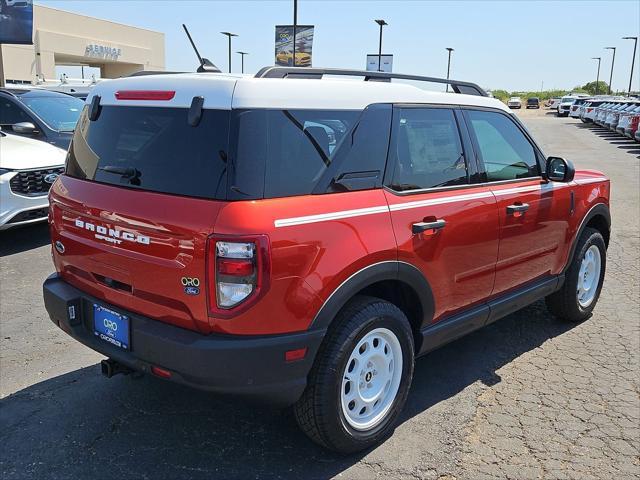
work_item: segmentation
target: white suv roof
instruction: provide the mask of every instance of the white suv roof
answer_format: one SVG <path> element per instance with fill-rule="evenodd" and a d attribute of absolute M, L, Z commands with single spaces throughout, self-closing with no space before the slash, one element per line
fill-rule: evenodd
<path fill-rule="evenodd" d="M 373 103 L 417 103 L 483 106 L 509 111 L 501 101 L 490 97 L 428 91 L 407 83 L 353 80 L 331 78 L 313 79 L 287 78 L 258 78 L 251 76 L 215 73 L 186 73 L 176 74 L 139 76 L 103 81 L 94 87 L 87 98 L 89 104 L 94 96 L 101 96 L 100 105 L 175 107 L 189 108 L 195 95 L 204 97 L 203 108 L 216 109 L 240 109 L 255 108 L 360 110 Z M 175 96 L 170 100 L 117 100 L 114 93 L 125 90 L 166 90 L 175 91 Z"/>

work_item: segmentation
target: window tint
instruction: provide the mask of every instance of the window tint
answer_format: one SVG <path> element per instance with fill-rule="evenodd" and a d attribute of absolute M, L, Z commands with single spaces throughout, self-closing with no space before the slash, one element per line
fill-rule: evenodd
<path fill-rule="evenodd" d="M 450 186 L 468 183 L 468 173 L 455 116 L 452 110 L 429 108 L 399 108 L 395 116 L 394 125 L 395 146 L 392 157 L 396 162 L 391 187 L 397 191 Z"/>
<path fill-rule="evenodd" d="M 268 198 L 311 194 L 318 183 L 334 160 L 336 153 L 359 117 L 359 111 L 285 110 L 249 110 L 237 112 L 234 127 L 237 137 L 233 142 L 237 146 L 230 186 L 230 198 L 240 199 L 249 198 Z"/>
<path fill-rule="evenodd" d="M 14 102 L 6 98 L 0 97 L 0 125 L 10 125 L 22 122 L 33 122 L 29 115 L 21 108 L 17 106 Z"/>
<path fill-rule="evenodd" d="M 78 123 L 69 152 L 66 174 L 79 178 L 126 187 L 190 196 L 225 199 L 226 181 L 226 154 L 228 139 L 229 111 L 204 109 L 198 127 L 190 126 L 187 121 L 188 110 L 180 108 L 166 108 L 102 106 L 100 114 L 95 121 L 89 121 L 85 107 Z"/>
<path fill-rule="evenodd" d="M 363 112 L 352 132 L 345 139 L 341 145 L 340 152 L 336 152 L 335 160 L 337 168 L 329 187 L 329 191 L 337 191 L 370 189 L 381 186 L 384 173 L 389 143 L 392 115 L 392 106 L 388 103 L 368 106 Z"/>
<path fill-rule="evenodd" d="M 467 115 L 470 120 L 472 133 L 475 137 L 479 150 L 478 154 L 483 162 L 485 167 L 488 181 L 497 181 L 531 177 L 540 175 L 535 151 L 532 145 L 514 122 L 505 115 L 500 113 L 474 110 L 467 110 Z"/>

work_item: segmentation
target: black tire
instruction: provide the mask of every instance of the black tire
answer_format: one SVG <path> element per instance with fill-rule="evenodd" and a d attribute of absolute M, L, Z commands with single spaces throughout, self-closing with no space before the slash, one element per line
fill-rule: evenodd
<path fill-rule="evenodd" d="M 566 272 L 564 284 L 560 290 L 546 297 L 546 304 L 551 313 L 560 319 L 572 322 L 580 322 L 590 317 L 596 305 L 600 295 L 606 270 L 606 245 L 602 234 L 597 230 L 590 228 L 586 228 L 579 239 L 574 256 L 570 265 Z M 581 306 L 577 299 L 578 277 L 583 257 L 589 248 L 594 245 L 599 249 L 601 262 L 600 274 L 596 291 L 595 296 L 589 305 L 585 307 Z"/>
<path fill-rule="evenodd" d="M 414 346 L 413 335 L 409 322 L 403 312 L 393 304 L 375 297 L 357 296 L 342 309 L 335 319 L 316 358 L 308 379 L 308 384 L 302 396 L 294 406 L 294 415 L 299 426 L 308 437 L 321 446 L 340 453 L 349 453 L 363 450 L 380 442 L 392 433 L 398 416 L 406 401 L 412 378 L 414 367 Z M 381 422 L 369 430 L 363 431 L 352 428 L 346 420 L 341 405 L 343 375 L 352 352 L 363 337 L 375 328 L 387 328 L 398 338 L 402 352 L 403 360 L 399 387 L 393 403 Z"/>

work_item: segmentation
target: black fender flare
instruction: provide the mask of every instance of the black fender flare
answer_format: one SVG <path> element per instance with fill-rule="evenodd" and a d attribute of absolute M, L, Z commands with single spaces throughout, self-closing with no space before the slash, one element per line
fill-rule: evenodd
<path fill-rule="evenodd" d="M 578 241 L 590 220 L 598 216 L 602 216 L 605 220 L 609 231 L 611 227 L 611 220 L 610 211 L 607 205 L 603 203 L 598 203 L 590 208 L 582 220 L 574 238 L 571 246 L 567 261 L 561 273 L 564 274 L 567 270 L 573 261 Z"/>
<path fill-rule="evenodd" d="M 363 268 L 353 274 L 335 289 L 319 310 L 311 324 L 309 330 L 321 329 L 326 330 L 339 312 L 347 303 L 354 296 L 365 288 L 381 281 L 390 280 L 396 280 L 406 284 L 414 290 L 420 302 L 423 318 L 420 327 L 431 321 L 434 315 L 435 307 L 434 297 L 430 286 L 426 278 L 418 268 L 408 263 L 394 260 L 375 263 Z"/>

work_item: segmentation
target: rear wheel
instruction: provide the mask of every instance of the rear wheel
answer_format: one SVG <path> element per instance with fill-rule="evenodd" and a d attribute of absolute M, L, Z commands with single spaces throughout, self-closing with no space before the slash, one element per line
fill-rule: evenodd
<path fill-rule="evenodd" d="M 394 305 L 378 298 L 361 296 L 356 298 L 339 314 L 320 351 L 310 374 L 307 388 L 294 407 L 294 414 L 301 429 L 315 442 L 329 449 L 343 453 L 353 452 L 367 448 L 381 441 L 392 432 L 397 418 L 405 403 L 411 382 L 414 365 L 414 352 L 413 335 L 407 317 Z"/>
<path fill-rule="evenodd" d="M 575 254 L 571 264 L 567 270 L 563 287 L 558 291 L 546 298 L 547 307 L 553 314 L 562 319 L 575 322 L 584 320 L 590 316 L 599 298 L 606 269 L 606 245 L 602 234 L 597 230 L 590 228 L 586 228 L 578 241 Z"/>

